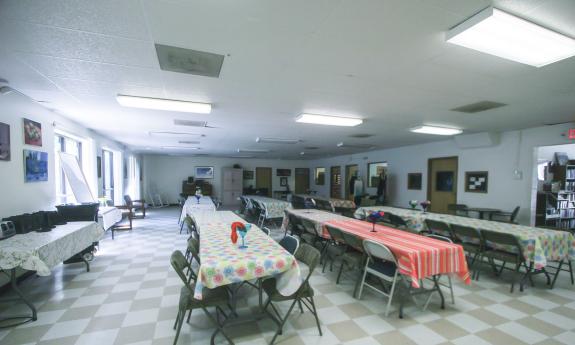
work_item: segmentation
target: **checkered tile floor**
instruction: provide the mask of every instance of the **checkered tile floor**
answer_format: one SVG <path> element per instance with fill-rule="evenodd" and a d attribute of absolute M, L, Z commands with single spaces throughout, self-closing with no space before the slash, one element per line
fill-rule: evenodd
<path fill-rule="evenodd" d="M 21 286 L 31 296 L 39 310 L 38 321 L 7 330 L 0 330 L 0 344 L 12 345 L 27 344 L 99 344 L 172 344 L 175 333 L 172 328 L 175 319 L 181 283 L 169 265 L 169 256 L 174 249 L 184 250 L 187 236 L 179 233 L 176 223 L 178 213 L 176 209 L 151 210 L 146 220 L 136 220 L 134 231 L 118 233 L 114 241 L 109 234 L 101 243 L 90 273 L 86 273 L 83 264 L 62 265 L 55 269 L 51 277 L 30 277 Z M 335 284 L 336 271 L 332 272 L 315 272 L 311 281 L 314 288 L 324 335 L 320 337 L 310 314 L 294 312 L 278 340 L 278 344 L 362 344 L 475 344 L 575 344 L 575 288 L 569 284 L 568 274 L 562 273 L 554 290 L 545 289 L 543 278 L 535 277 L 536 287 L 527 287 L 525 291 L 510 294 L 508 281 L 495 280 L 487 271 L 480 280 L 467 287 L 454 279 L 456 299 L 454 306 L 447 301 L 445 310 L 440 310 L 436 299 L 425 312 L 411 303 L 406 309 L 406 317 L 401 321 L 393 311 L 387 318 L 383 314 L 385 302 L 381 297 L 366 291 L 361 301 L 350 296 L 357 275 L 347 274 L 339 285 Z M 267 344 L 276 329 L 268 318 L 228 330 L 236 344 Z M 184 324 L 178 344 L 207 344 L 214 329 L 205 316 L 199 312 L 192 315 L 191 324 Z M 242 290 L 239 315 L 250 314 L 250 307 L 257 306 L 257 298 L 253 290 L 247 287 Z M 217 336 L 217 343 L 226 344 L 222 337 Z M 11 307 L 9 312 L 17 312 L 21 307 Z M 281 233 L 275 229 L 274 237 Z M 4 305 L 0 313 L 7 312 Z"/>

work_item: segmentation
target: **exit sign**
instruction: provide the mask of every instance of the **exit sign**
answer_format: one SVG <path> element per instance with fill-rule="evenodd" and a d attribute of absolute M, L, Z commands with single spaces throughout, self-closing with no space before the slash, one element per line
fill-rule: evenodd
<path fill-rule="evenodd" d="M 569 129 L 568 135 L 569 139 L 575 139 L 575 129 Z"/>

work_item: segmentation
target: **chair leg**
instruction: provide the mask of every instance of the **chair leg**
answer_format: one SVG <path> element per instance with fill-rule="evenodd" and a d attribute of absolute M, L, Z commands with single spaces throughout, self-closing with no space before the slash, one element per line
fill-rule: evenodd
<path fill-rule="evenodd" d="M 298 300 L 294 300 L 289 309 L 287 313 L 282 319 L 279 327 L 275 334 L 270 343 L 270 345 L 273 345 L 277 337 L 282 331 L 283 327 L 295 305 Z"/>
<path fill-rule="evenodd" d="M 322 332 L 319 320 L 317 313 L 317 312 L 314 301 L 313 296 L 311 296 L 310 299 L 310 303 L 313 309 L 312 312 L 314 315 L 318 329 L 320 336 L 324 335 L 322 333 Z"/>
<path fill-rule="evenodd" d="M 455 304 L 454 294 L 453 290 L 453 286 L 451 276 L 447 275 L 449 286 L 451 296 L 451 300 L 452 304 Z"/>
<path fill-rule="evenodd" d="M 481 264 L 483 260 L 484 255 L 480 253 L 478 257 L 479 267 L 478 266 L 475 270 L 475 280 L 478 281 L 479 281 L 480 272 Z"/>
<path fill-rule="evenodd" d="M 520 268 L 521 264 L 521 262 L 518 262 L 516 265 L 515 271 L 514 272 L 513 279 L 511 284 L 510 293 L 513 293 L 515 283 L 517 276 L 519 273 Z"/>
<path fill-rule="evenodd" d="M 342 274 L 344 264 L 345 264 L 343 260 L 342 260 L 338 274 L 336 281 L 336 285 L 339 284 L 340 278 Z"/>
<path fill-rule="evenodd" d="M 568 263 L 570 275 L 571 283 L 573 285 L 575 284 L 574 279 L 574 277 L 573 272 L 571 259 L 567 259 L 569 260 Z"/>
<path fill-rule="evenodd" d="M 303 314 L 304 311 L 302 305 L 301 300 L 298 299 L 298 302 L 301 314 Z"/>
<path fill-rule="evenodd" d="M 181 312 L 180 312 L 176 321 L 177 325 L 177 329 L 175 338 L 173 344 L 176 345 L 178 340 L 182 325 L 183 325 L 183 320 L 185 316 L 185 310 Z"/>
<path fill-rule="evenodd" d="M 550 286 L 550 289 L 553 289 L 554 286 L 559 274 L 561 270 L 561 268 L 563 264 L 563 260 L 561 260 L 558 265 L 557 270 Z M 570 272 L 572 275 L 571 266 L 570 268 Z M 570 261 L 569 262 L 570 264 Z"/>
<path fill-rule="evenodd" d="M 390 290 L 388 298 L 388 302 L 386 306 L 385 315 L 385 317 L 387 317 L 389 313 L 389 311 L 392 301 L 394 294 L 398 276 L 397 277 L 397 273 L 396 273 Z"/>
<path fill-rule="evenodd" d="M 364 286 L 367 273 L 367 263 L 363 273 L 357 298 L 360 300 L 362 295 L 363 289 Z"/>

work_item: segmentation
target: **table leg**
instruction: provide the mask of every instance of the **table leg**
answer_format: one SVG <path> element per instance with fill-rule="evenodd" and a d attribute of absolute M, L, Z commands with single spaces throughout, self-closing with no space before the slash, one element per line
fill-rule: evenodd
<path fill-rule="evenodd" d="M 0 319 L 0 328 L 6 328 L 37 320 L 37 311 L 34 305 L 28 299 L 18 287 L 17 285 L 16 272 L 16 268 L 10 269 L 10 282 L 12 290 L 18 295 L 18 298 L 2 300 L 2 302 L 14 300 L 14 301 L 21 300 L 31 309 L 32 315 L 13 316 Z M 20 321 L 16 321 L 13 323 L 6 323 L 10 320 L 22 320 Z M 8 275 L 3 269 L 2 272 Z"/>

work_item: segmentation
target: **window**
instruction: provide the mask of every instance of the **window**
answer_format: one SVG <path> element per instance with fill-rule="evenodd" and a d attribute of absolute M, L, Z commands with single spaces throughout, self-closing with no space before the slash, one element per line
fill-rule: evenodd
<path fill-rule="evenodd" d="M 54 146 L 56 154 L 55 167 L 56 198 L 58 204 L 75 203 L 76 200 L 64 173 L 62 169 L 59 157 L 58 152 L 63 152 L 74 155 L 78 160 L 81 167 L 82 165 L 82 142 L 62 134 L 56 134 L 54 138 L 55 140 Z"/>
<path fill-rule="evenodd" d="M 112 151 L 106 150 L 104 148 L 103 153 L 102 165 L 103 177 L 103 196 L 108 200 L 115 200 L 114 193 L 114 156 Z"/>

